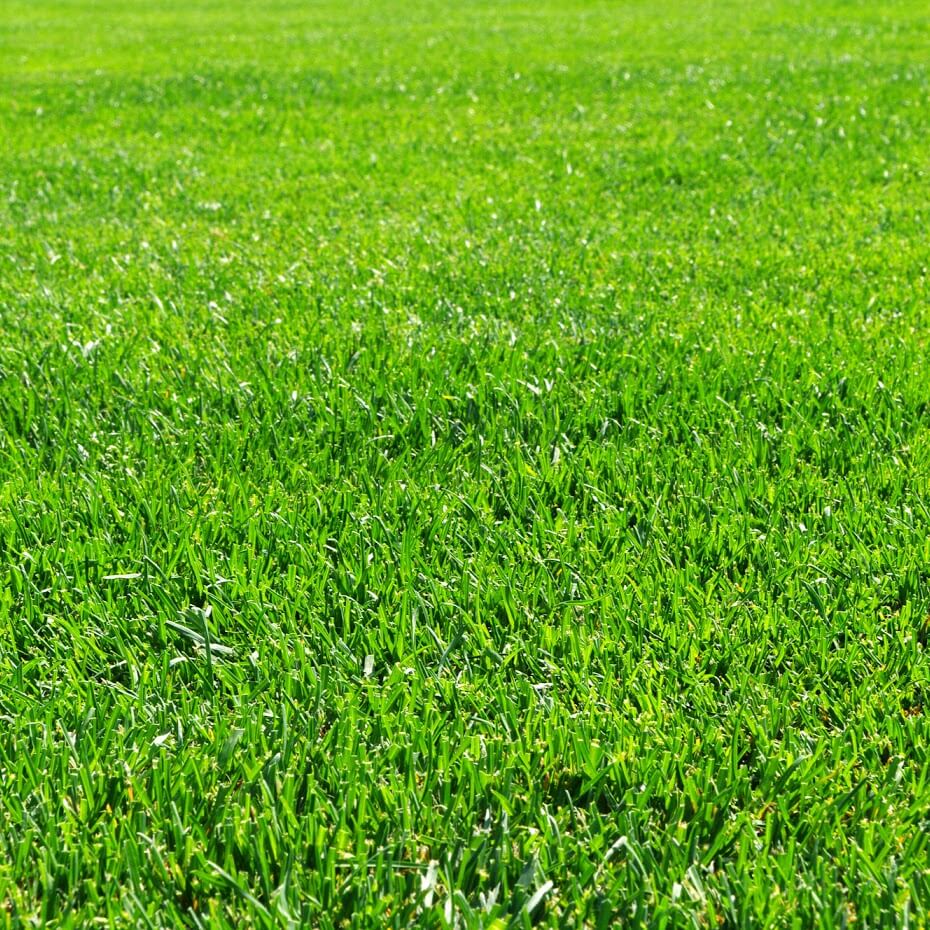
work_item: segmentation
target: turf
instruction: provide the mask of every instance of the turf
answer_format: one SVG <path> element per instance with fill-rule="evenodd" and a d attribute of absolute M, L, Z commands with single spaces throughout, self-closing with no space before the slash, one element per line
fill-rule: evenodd
<path fill-rule="evenodd" d="M 924 927 L 930 904 L 930 409 L 927 154 L 930 149 L 930 11 L 918 0 L 523 2 L 272 0 L 5 0 L 0 30 L 0 927 L 729 927 Z"/>

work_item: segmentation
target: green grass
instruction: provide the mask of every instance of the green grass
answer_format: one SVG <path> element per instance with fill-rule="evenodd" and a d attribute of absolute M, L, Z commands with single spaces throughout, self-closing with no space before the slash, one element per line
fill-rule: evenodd
<path fill-rule="evenodd" d="M 533 2 L 401 0 L 5 0 L 0 30 L 0 927 L 655 927 L 925 927 L 930 904 L 930 318 L 927 235 L 930 218 L 930 10 L 919 0 Z"/>

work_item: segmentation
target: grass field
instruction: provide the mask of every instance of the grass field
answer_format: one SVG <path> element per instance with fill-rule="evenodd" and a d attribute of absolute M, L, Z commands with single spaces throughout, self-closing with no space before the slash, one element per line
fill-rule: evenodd
<path fill-rule="evenodd" d="M 930 900 L 930 283 L 930 10 L 923 1 L 665 0 L 469 2 L 374 0 L 4 0 L 0 27 L 0 928 L 178 927 L 743 928 L 926 927 Z"/>

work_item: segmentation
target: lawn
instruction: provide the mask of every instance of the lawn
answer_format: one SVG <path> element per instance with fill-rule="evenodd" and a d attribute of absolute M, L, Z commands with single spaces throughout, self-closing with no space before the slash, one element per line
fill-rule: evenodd
<path fill-rule="evenodd" d="M 917 0 L 468 0 L 4 0 L 0 31 L 0 928 L 648 928 L 926 928 L 930 901 L 930 8 Z"/>

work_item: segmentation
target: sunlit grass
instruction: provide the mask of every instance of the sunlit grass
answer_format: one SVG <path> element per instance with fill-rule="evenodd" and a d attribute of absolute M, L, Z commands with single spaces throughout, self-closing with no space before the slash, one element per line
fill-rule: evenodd
<path fill-rule="evenodd" d="M 930 147 L 930 14 L 921 2 L 437 2 L 12 0 L 0 23 L 0 927 L 797 927 L 921 927 L 929 908 L 930 482 L 926 172 Z"/>

